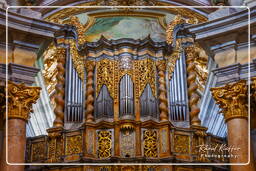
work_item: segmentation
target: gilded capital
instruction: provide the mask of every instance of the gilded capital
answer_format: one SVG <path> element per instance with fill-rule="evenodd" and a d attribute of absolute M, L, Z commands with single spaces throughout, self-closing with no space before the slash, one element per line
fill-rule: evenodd
<path fill-rule="evenodd" d="M 26 121 L 29 119 L 29 113 L 32 112 L 32 104 L 36 102 L 39 97 L 41 88 L 39 87 L 35 87 L 27 86 L 23 83 L 21 84 L 17 84 L 9 81 L 8 83 L 8 87 L 6 88 L 8 101 L 8 119 L 16 118 L 18 119 L 22 119 Z"/>
<path fill-rule="evenodd" d="M 248 105 L 247 98 L 247 89 L 246 80 L 242 80 L 238 82 L 233 84 L 228 84 L 223 87 L 211 88 L 211 91 L 214 99 L 219 106 L 222 110 L 221 112 L 224 114 L 225 121 L 227 122 L 229 119 L 241 117 L 246 118 L 248 117 L 247 103 Z"/>

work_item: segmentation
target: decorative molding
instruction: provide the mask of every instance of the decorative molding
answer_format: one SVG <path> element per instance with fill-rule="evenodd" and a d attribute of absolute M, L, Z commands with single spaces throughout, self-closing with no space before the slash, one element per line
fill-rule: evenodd
<path fill-rule="evenodd" d="M 14 83 L 10 81 L 8 83 L 8 88 L 6 88 L 8 101 L 8 119 L 12 119 L 16 118 L 18 119 L 22 119 L 26 121 L 30 118 L 29 113 L 32 112 L 32 104 L 36 102 L 39 97 L 41 88 L 39 87 L 33 87 L 27 86 L 23 83 L 19 84 Z"/>
<path fill-rule="evenodd" d="M 213 97 L 217 104 L 219 104 L 219 105 L 222 110 L 221 112 L 225 115 L 224 116 L 226 122 L 231 119 L 236 118 L 248 118 L 247 101 L 247 89 L 246 80 L 241 80 L 233 84 L 228 84 L 223 87 L 221 87 L 211 88 L 211 90 Z"/>

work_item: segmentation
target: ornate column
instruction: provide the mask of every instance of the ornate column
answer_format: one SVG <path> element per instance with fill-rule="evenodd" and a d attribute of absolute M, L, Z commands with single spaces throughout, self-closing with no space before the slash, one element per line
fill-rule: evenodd
<path fill-rule="evenodd" d="M 160 103 L 159 107 L 160 111 L 160 121 L 167 121 L 168 119 L 168 107 L 167 94 L 166 85 L 165 74 L 166 66 L 166 62 L 162 60 L 163 61 L 157 61 L 157 65 L 159 80 L 159 98 L 158 96 Z"/>
<path fill-rule="evenodd" d="M 56 87 L 56 94 L 55 98 L 56 106 L 54 110 L 56 117 L 53 124 L 53 127 L 63 127 L 64 123 L 64 111 L 65 101 L 64 97 L 65 91 L 64 84 L 65 86 L 65 76 L 64 78 L 65 72 L 65 62 L 66 58 L 65 56 L 66 52 L 65 48 L 59 47 L 56 52 L 57 54 L 56 56 L 58 57 L 57 62 L 57 72 L 58 72 L 56 77 L 57 81 Z"/>
<path fill-rule="evenodd" d="M 187 75 L 188 89 L 189 106 L 190 110 L 190 117 L 191 125 L 195 125 L 198 126 L 202 123 L 201 122 L 198 116 L 200 111 L 200 109 L 197 105 L 197 104 L 199 100 L 199 96 L 197 93 L 198 86 L 196 83 L 196 75 L 194 59 L 196 54 L 195 47 L 194 45 L 189 47 L 185 48 L 186 54 L 187 71 L 188 77 Z"/>
<path fill-rule="evenodd" d="M 93 115 L 94 109 L 94 86 L 93 88 L 94 82 L 94 74 L 95 62 L 93 61 L 86 61 L 87 78 L 86 87 L 86 105 L 85 103 L 86 109 L 86 121 L 88 122 L 92 122 L 94 119 Z"/>
<path fill-rule="evenodd" d="M 230 157 L 230 163 L 247 163 L 248 161 L 248 119 L 248 111 L 247 106 L 248 102 L 247 100 L 248 98 L 246 80 L 242 80 L 233 84 L 228 84 L 223 87 L 211 88 L 212 94 L 216 102 L 222 110 L 221 112 L 224 114 L 225 122 L 227 123 L 228 131 L 228 144 L 230 148 L 230 154 L 234 155 Z M 245 165 L 232 165 L 231 168 L 232 171 L 239 171 L 244 170 L 249 171 L 253 171 L 254 169 L 252 164 Z"/>
<path fill-rule="evenodd" d="M 6 122 L 8 131 L 7 129 L 8 134 L 4 136 L 4 148 L 3 146 L 4 152 L 2 158 L 3 166 L 1 166 L 2 170 L 5 171 L 13 170 L 18 171 L 24 171 L 24 165 L 10 165 L 6 164 L 6 146 L 8 151 L 7 157 L 8 156 L 7 163 L 24 163 L 25 161 L 26 134 L 26 122 L 28 121 L 30 112 L 32 112 L 32 104 L 36 102 L 39 97 L 41 88 L 39 87 L 31 87 L 24 84 L 16 84 L 10 81 L 6 90 L 8 94 L 8 117 Z M 5 143 L 7 138 L 8 144 Z"/>

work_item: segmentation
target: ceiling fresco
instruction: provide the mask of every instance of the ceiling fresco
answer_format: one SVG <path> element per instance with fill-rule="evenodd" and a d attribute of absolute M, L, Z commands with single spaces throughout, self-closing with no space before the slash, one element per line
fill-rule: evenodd
<path fill-rule="evenodd" d="M 134 17 L 120 16 L 116 16 L 118 17 L 97 18 L 94 25 L 85 33 L 86 40 L 90 42 L 94 42 L 99 40 L 102 35 L 106 38 L 111 40 L 115 39 L 114 40 L 122 38 L 143 39 L 148 36 L 150 35 L 150 36 L 153 40 L 158 42 L 163 41 L 165 41 L 166 33 L 163 27 L 159 24 L 158 20 L 154 18 L 144 17 Z"/>

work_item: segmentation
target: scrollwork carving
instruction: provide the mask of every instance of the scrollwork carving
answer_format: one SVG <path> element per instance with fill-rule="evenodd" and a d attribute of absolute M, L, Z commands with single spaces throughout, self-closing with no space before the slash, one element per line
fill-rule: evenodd
<path fill-rule="evenodd" d="M 106 85 L 110 94 L 111 97 L 114 98 L 114 73 L 115 75 L 114 70 L 115 62 L 112 60 L 104 59 L 96 63 L 97 76 L 96 78 L 97 80 L 97 86 L 96 95 L 97 97 L 103 85 Z"/>
<path fill-rule="evenodd" d="M 140 60 L 134 61 L 135 69 L 135 73 L 140 75 L 135 76 L 139 78 L 135 80 L 136 82 L 135 87 L 138 87 L 134 89 L 138 90 L 136 92 L 137 97 L 139 98 L 143 92 L 147 84 L 149 84 L 152 90 L 153 95 L 156 97 L 156 66 L 155 61 L 154 61 L 150 59 L 143 59 L 145 60 Z"/>
<path fill-rule="evenodd" d="M 101 158 L 107 158 L 111 157 L 112 151 L 112 135 L 111 131 L 99 131 L 98 134 L 98 157 Z"/>

